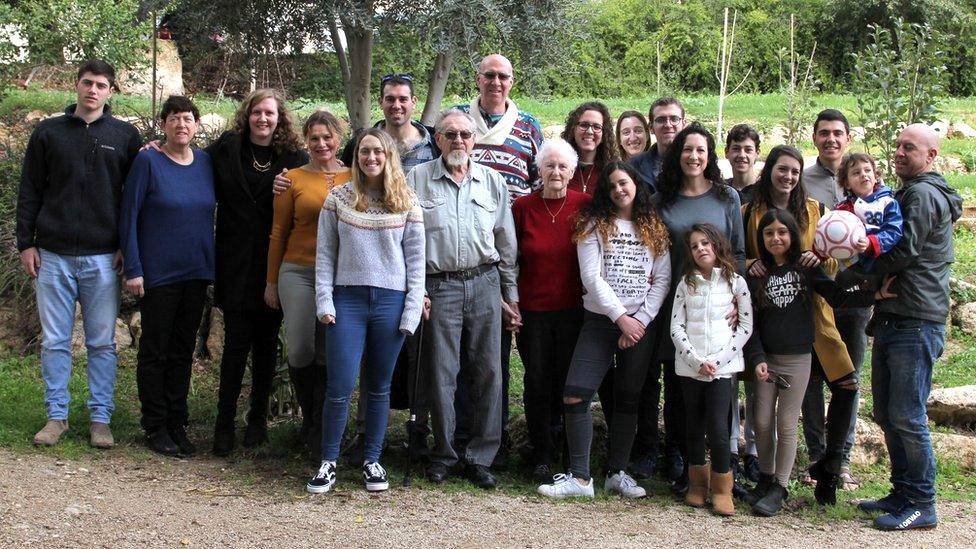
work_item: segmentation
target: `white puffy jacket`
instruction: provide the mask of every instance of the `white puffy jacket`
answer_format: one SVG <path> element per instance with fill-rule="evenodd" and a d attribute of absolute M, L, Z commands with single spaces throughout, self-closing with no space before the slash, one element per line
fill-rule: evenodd
<path fill-rule="evenodd" d="M 744 369 L 743 348 L 751 335 L 753 327 L 753 319 L 751 297 L 745 279 L 735 273 L 732 286 L 722 277 L 720 268 L 714 268 L 709 280 L 696 273 L 693 286 L 689 286 L 683 276 L 677 285 L 671 319 L 671 336 L 675 345 L 675 370 L 677 375 L 708 381 L 718 378 L 728 378 Z M 738 310 L 738 323 L 735 330 L 729 327 L 725 317 L 734 302 Z M 707 361 L 716 365 L 716 374 L 712 376 L 699 375 L 700 366 Z"/>

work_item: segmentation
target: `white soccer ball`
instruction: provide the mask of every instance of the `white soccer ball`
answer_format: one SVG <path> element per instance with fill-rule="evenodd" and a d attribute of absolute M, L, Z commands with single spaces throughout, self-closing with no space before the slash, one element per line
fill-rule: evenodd
<path fill-rule="evenodd" d="M 857 256 L 856 243 L 866 236 L 864 224 L 856 215 L 847 211 L 839 210 L 834 210 L 826 213 L 817 224 L 814 239 L 814 249 L 818 254 L 840 260 L 848 260 Z"/>

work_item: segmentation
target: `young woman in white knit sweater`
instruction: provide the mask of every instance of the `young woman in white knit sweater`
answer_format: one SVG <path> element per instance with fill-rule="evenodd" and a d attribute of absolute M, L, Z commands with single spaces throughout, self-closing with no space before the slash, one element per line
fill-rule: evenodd
<path fill-rule="evenodd" d="M 651 203 L 649 186 L 641 184 L 634 169 L 623 162 L 612 161 L 602 171 L 592 200 L 581 212 L 574 238 L 576 242 L 583 288 L 584 319 L 563 392 L 565 427 L 570 458 L 570 472 L 554 476 L 554 483 L 541 485 L 537 491 L 549 497 L 595 496 L 589 469 L 592 434 L 591 401 L 611 365 L 615 363 L 614 408 L 611 424 L 608 462 L 609 470 L 603 489 L 628 498 L 643 497 L 647 493 L 625 471 L 636 431 L 638 404 L 654 343 L 652 323 L 656 317 L 670 285 L 669 239 L 667 230 Z"/>
<path fill-rule="evenodd" d="M 692 225 L 683 244 L 690 261 L 677 285 L 672 312 L 670 334 L 675 346 L 675 369 L 680 381 L 686 415 L 686 444 L 689 467 L 689 486 L 684 502 L 690 506 L 703 507 L 710 492 L 713 513 L 728 516 L 734 514 L 732 495 L 733 479 L 730 469 L 729 426 L 728 416 L 732 400 L 732 375 L 744 370 L 743 349 L 752 331 L 752 307 L 747 282 L 735 272 L 735 258 L 729 242 L 714 225 L 705 223 Z M 738 321 L 732 329 L 725 317 L 733 306 L 738 310 Z M 705 461 L 705 435 L 709 441 L 711 473 Z"/>
<path fill-rule="evenodd" d="M 396 146 L 386 132 L 370 128 L 358 137 L 351 182 L 333 189 L 327 197 L 318 221 L 316 264 L 316 306 L 318 319 L 326 326 L 327 377 L 326 402 L 323 408 L 323 436 L 322 461 L 318 472 L 307 485 L 309 493 L 325 493 L 335 484 L 335 472 L 341 438 L 346 424 L 349 401 L 364 357 L 361 391 L 366 391 L 366 421 L 363 478 L 367 491 L 381 491 L 389 488 L 385 470 L 378 464 L 388 418 L 391 378 L 405 336 L 414 332 L 421 318 L 424 292 L 425 240 L 422 215 L 417 198 L 406 183 Z"/>

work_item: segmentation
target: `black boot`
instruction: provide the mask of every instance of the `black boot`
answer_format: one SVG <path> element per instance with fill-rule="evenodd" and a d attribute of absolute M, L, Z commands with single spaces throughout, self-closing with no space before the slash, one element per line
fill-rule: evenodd
<path fill-rule="evenodd" d="M 308 439 L 309 453 L 309 461 L 314 464 L 321 463 L 323 430 L 323 409 L 326 391 L 326 367 L 324 363 L 316 363 L 313 367 L 313 376 L 311 380 L 313 384 L 312 397 L 312 404 L 310 412 L 311 418 L 310 430 Z"/>
<path fill-rule="evenodd" d="M 752 506 L 752 511 L 757 515 L 765 517 L 770 517 L 776 515 L 782 508 L 783 504 L 788 498 L 788 493 L 787 489 L 778 483 L 774 482 L 767 491 L 765 496 Z"/>
<path fill-rule="evenodd" d="M 840 458 L 836 456 L 825 456 L 811 466 L 809 470 L 812 479 L 817 481 L 814 492 L 815 498 L 818 503 L 822 505 L 836 505 L 836 492 L 839 482 Z"/>
<path fill-rule="evenodd" d="M 302 423 L 300 431 L 300 439 L 308 451 L 309 447 L 309 438 L 312 431 L 313 416 L 312 412 L 314 396 L 314 379 L 315 367 L 313 363 L 303 368 L 297 368 L 289 367 L 289 373 L 296 399 L 298 402 L 302 419 Z"/>
<path fill-rule="evenodd" d="M 247 417 L 247 423 L 243 438 L 242 445 L 246 448 L 255 448 L 263 444 L 268 441 L 267 428 L 268 406 L 269 395 L 259 394 L 257 391 L 252 393 L 251 404 Z"/>
<path fill-rule="evenodd" d="M 232 414 L 229 419 L 224 413 L 218 412 L 218 416 L 215 424 L 212 451 L 215 456 L 222 457 L 228 456 L 233 451 L 235 444 L 235 427 Z"/>
<path fill-rule="evenodd" d="M 770 487 L 775 483 L 775 477 L 772 475 L 760 473 L 758 482 L 754 488 L 747 493 L 743 499 L 750 506 L 754 505 L 765 496 Z"/>
<path fill-rule="evenodd" d="M 744 500 L 748 492 L 742 483 L 742 472 L 739 463 L 739 458 L 737 454 L 731 454 L 730 465 L 730 470 L 733 474 L 733 481 L 732 494 L 735 499 Z"/>

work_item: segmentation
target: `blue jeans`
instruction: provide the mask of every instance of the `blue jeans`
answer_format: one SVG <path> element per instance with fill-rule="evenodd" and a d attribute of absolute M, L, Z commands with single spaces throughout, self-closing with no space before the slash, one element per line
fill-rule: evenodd
<path fill-rule="evenodd" d="M 327 382 L 325 404 L 323 408 L 323 434 L 322 460 L 335 461 L 339 455 L 341 439 L 346 425 L 350 398 L 360 373 L 360 365 L 365 351 L 366 358 L 362 373 L 365 386 L 359 389 L 367 392 L 366 404 L 364 460 L 378 461 L 381 452 L 389 414 L 391 380 L 398 356 L 405 337 L 399 330 L 406 292 L 365 286 L 336 286 L 333 295 L 336 312 L 336 323 L 326 328 Z"/>
<path fill-rule="evenodd" d="M 891 480 L 893 487 L 914 503 L 924 505 L 934 503 L 936 495 L 935 485 L 936 463 L 927 423 L 926 404 L 931 386 L 933 364 L 943 352 L 946 328 L 940 323 L 918 319 L 900 318 L 896 320 L 891 318 L 877 321 L 874 330 L 874 343 L 872 359 L 872 390 L 874 398 L 874 418 L 884 431 L 892 469 Z"/>
<path fill-rule="evenodd" d="M 39 249 L 41 264 L 35 284 L 39 317 L 42 330 L 41 353 L 41 367 L 45 388 L 45 402 L 48 418 L 54 420 L 67 420 L 70 397 L 68 388 L 71 375 L 71 340 L 76 301 L 80 303 L 88 358 L 88 378 L 90 397 L 87 403 L 92 421 L 109 424 L 114 407 L 113 397 L 117 363 L 115 340 L 115 324 L 119 306 L 119 291 L 118 278 L 112 267 L 112 254 L 80 256 L 67 256 Z"/>

